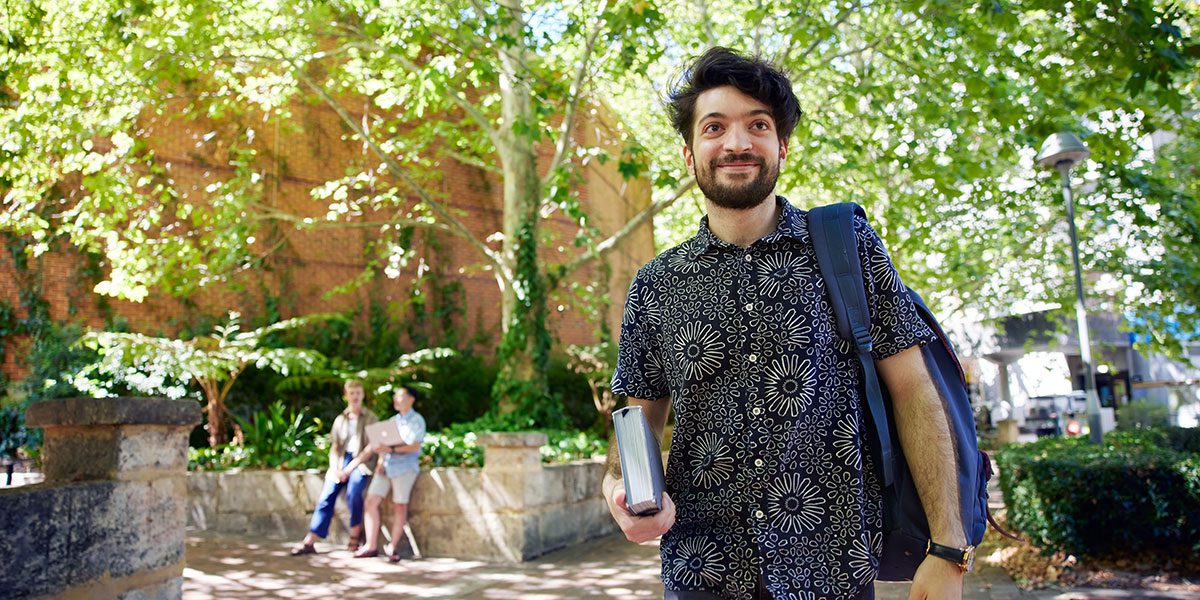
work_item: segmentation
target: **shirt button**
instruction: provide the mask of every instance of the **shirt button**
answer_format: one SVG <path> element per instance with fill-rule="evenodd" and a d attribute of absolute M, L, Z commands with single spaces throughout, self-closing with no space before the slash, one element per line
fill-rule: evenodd
<path fill-rule="evenodd" d="M 748 312 L 753 311 L 754 307 L 754 303 L 747 303 L 745 306 L 745 310 Z"/>
<path fill-rule="evenodd" d="M 753 363 L 757 362 L 757 358 L 758 358 L 756 354 L 751 354 L 748 356 L 748 360 L 752 363 Z"/>
<path fill-rule="evenodd" d="M 764 465 L 764 461 L 761 459 L 756 459 L 754 463 L 756 467 L 761 467 Z"/>
<path fill-rule="evenodd" d="M 754 516 L 758 519 L 763 519 L 765 515 L 764 516 L 764 512 L 760 510 L 756 510 L 754 514 Z"/>
<path fill-rule="evenodd" d="M 753 260 L 753 258 L 750 254 L 746 254 L 744 258 L 744 260 L 748 262 Z"/>
<path fill-rule="evenodd" d="M 762 410 L 760 407 L 754 407 L 756 408 L 752 409 L 752 414 L 757 416 L 761 414 Z"/>

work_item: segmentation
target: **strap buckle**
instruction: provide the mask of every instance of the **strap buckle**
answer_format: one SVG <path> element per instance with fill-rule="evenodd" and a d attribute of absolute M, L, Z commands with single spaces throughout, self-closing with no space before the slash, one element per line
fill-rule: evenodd
<path fill-rule="evenodd" d="M 868 329 L 864 326 L 857 326 L 852 332 L 854 339 L 855 345 L 859 353 L 870 353 L 873 349 L 873 342 Z"/>

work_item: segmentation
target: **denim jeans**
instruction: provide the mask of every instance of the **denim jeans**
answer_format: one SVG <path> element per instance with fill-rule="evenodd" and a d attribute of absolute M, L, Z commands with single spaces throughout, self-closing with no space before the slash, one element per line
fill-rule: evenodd
<path fill-rule="evenodd" d="M 359 469 L 355 469 L 346 482 L 334 481 L 327 478 L 325 482 L 325 486 L 310 523 L 310 531 L 321 538 L 327 537 L 332 519 L 337 498 L 343 489 L 347 489 L 347 500 L 350 511 L 350 527 L 357 527 L 362 523 L 363 513 L 364 494 L 370 479 L 370 475 L 363 475 Z M 353 460 L 353 454 L 345 453 L 342 463 L 343 468 Z"/>

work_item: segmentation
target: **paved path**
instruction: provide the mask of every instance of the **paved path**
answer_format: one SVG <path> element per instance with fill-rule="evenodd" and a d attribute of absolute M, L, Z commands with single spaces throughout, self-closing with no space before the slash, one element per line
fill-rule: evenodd
<path fill-rule="evenodd" d="M 658 544 L 634 545 L 619 535 L 592 540 L 517 566 L 441 558 L 406 559 L 395 565 L 383 559 L 353 559 L 347 550 L 318 543 L 319 554 L 293 558 L 288 552 L 292 542 L 192 533 L 188 539 L 184 587 L 184 600 L 231 599 L 264 599 L 327 600 L 333 598 L 420 598 L 454 600 L 569 600 L 579 598 L 661 599 L 662 593 Z M 1171 600 L 1198 599 L 1200 595 L 1177 592 L 1085 589 L 1021 591 L 1004 569 L 981 556 L 964 581 L 964 600 L 1111 600 L 1142 599 Z M 878 600 L 904 600 L 908 596 L 909 584 L 876 583 Z M 988 505 L 995 511 L 1003 507 L 1001 491 L 993 488 Z"/>
<path fill-rule="evenodd" d="M 289 542 L 254 540 L 242 537 L 191 534 L 188 543 L 183 597 L 187 600 L 218 599 L 268 599 L 325 600 L 333 598 L 416 598 L 470 600 L 566 600 L 578 598 L 662 598 L 657 544 L 635 545 L 618 536 L 606 537 L 568 548 L 516 567 L 472 561 L 438 558 L 407 559 L 395 565 L 383 559 L 354 559 L 343 549 L 318 544 L 321 554 L 301 557 L 288 556 Z M 964 600 L 995 600 L 1025 598 L 1041 600 L 1077 600 L 1145 598 L 1174 599 L 1197 598 L 1193 595 L 1144 591 L 1084 590 L 1021 592 L 1002 568 L 982 562 L 976 572 L 968 575 L 964 585 Z M 908 584 L 876 584 L 879 600 L 907 599 Z"/>

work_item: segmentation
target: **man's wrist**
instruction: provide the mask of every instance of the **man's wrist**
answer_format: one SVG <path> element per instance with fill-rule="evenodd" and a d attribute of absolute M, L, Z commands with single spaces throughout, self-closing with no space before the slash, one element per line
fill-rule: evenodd
<path fill-rule="evenodd" d="M 975 555 L 975 548 L 971 545 L 966 545 L 961 547 L 944 545 L 929 540 L 927 541 L 926 556 L 928 557 L 932 556 L 948 563 L 958 568 L 961 573 L 969 572 L 973 570 Z"/>

